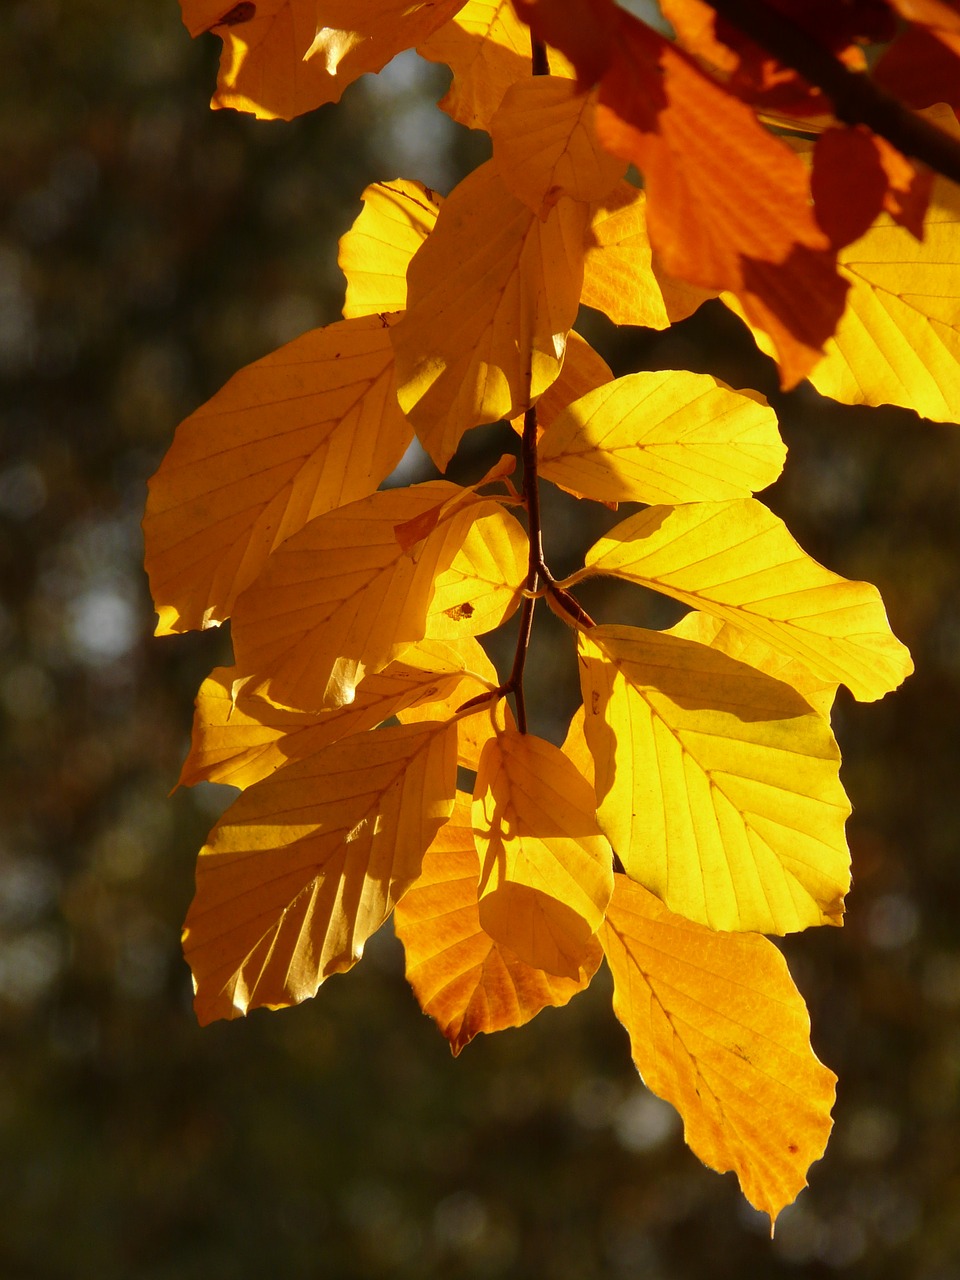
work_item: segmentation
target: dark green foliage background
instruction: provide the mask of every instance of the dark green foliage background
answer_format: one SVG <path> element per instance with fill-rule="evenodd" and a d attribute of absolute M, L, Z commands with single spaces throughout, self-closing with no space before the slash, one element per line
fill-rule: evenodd
<path fill-rule="evenodd" d="M 881 705 L 861 707 L 841 696 L 836 721 L 855 813 L 850 825 L 856 875 L 847 928 L 790 939 L 785 949 L 812 1010 L 816 1050 L 841 1076 L 835 1139 L 798 1205 L 784 1213 L 773 1245 L 732 1181 L 702 1170 L 636 1077 L 603 980 L 566 1010 L 542 1014 L 528 1029 L 474 1042 L 456 1063 L 405 987 L 398 943 L 378 936 L 361 965 L 302 1008 L 198 1030 L 178 941 L 197 849 L 223 800 L 212 788 L 167 797 L 187 744 L 192 695 L 205 672 L 229 653 L 225 634 L 153 640 L 138 524 L 147 482 L 179 421 L 240 366 L 310 326 L 336 319 L 340 296 L 334 241 L 355 217 L 362 186 L 376 178 L 417 177 L 447 190 L 483 147 L 424 111 L 421 94 L 442 92 L 443 72 L 427 69 L 425 90 L 408 69 L 349 91 L 342 106 L 286 126 L 207 112 L 217 42 L 188 40 L 173 0 L 13 0 L 0 21 L 0 748 L 0 1274 L 7 1280 L 248 1280 L 265 1275 L 360 1280 L 486 1277 L 588 1280 L 850 1276 L 852 1280 L 953 1280 L 960 1275 L 960 876 L 960 435 L 902 413 L 843 410 L 800 392 L 779 404 L 791 454 L 785 478 L 766 496 L 810 552 L 837 571 L 880 584 L 896 631 L 913 649 L 920 673 Z M 619 372 L 649 364 L 706 369 L 777 397 L 772 370 L 721 308 L 709 308 L 663 339 L 590 323 Z M 558 627 L 541 624 L 530 701 L 571 706 L 573 666 Z M 574 502 L 547 503 L 547 555 L 561 572 L 590 535 Z M 588 603 L 606 620 L 669 622 L 641 593 L 620 592 Z M 476 478 L 477 432 L 466 441 L 455 474 Z"/>

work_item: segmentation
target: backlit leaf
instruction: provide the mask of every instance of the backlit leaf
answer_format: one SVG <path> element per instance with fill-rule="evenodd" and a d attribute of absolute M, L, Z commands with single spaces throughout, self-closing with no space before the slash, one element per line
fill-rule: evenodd
<path fill-rule="evenodd" d="M 340 239 L 338 261 L 347 281 L 343 316 L 350 317 L 400 311 L 405 309 L 407 296 L 406 273 L 410 260 L 434 226 L 442 197 L 416 181 L 397 179 L 389 183 L 379 182 L 368 186 L 362 194 L 362 209 L 350 230 Z"/>
<path fill-rule="evenodd" d="M 675 1106 L 683 1119 L 686 1142 L 704 1163 L 719 1171 L 735 1171 L 746 1199 L 772 1219 L 805 1187 L 808 1167 L 822 1156 L 830 1131 L 836 1076 L 819 1062 L 811 1049 L 809 1016 L 780 953 L 769 940 L 754 935 L 717 933 L 670 913 L 651 894 L 619 875 L 601 937 L 614 982 L 614 1011 L 629 1033 L 634 1062 L 649 1089 Z"/>
<path fill-rule="evenodd" d="M 844 824 L 850 808 L 838 778 L 839 752 L 828 724 L 791 687 L 712 648 L 663 633 L 627 627 L 599 626 L 580 636 L 581 676 L 586 711 L 585 734 L 594 758 L 599 821 L 628 874 L 663 900 L 670 909 L 715 929 L 784 933 L 822 924 L 839 924 L 850 875 Z"/>
<path fill-rule="evenodd" d="M 396 355 L 400 403 L 438 467 L 445 468 L 464 431 L 479 424 L 516 416 L 541 395 L 559 374 L 567 332 L 575 319 L 580 298 L 586 209 L 581 203 L 562 198 L 543 222 L 506 190 L 491 161 L 467 176 L 443 204 L 434 230 L 411 262 L 408 273 L 408 310 L 391 332 Z"/>
<path fill-rule="evenodd" d="M 738 661 L 746 663 L 791 686 L 820 714 L 829 720 L 838 682 L 826 680 L 816 676 L 801 662 L 777 650 L 754 634 L 745 631 L 713 615 L 692 610 L 665 633 L 708 645 Z"/>
<path fill-rule="evenodd" d="M 152 478 L 144 523 L 146 564 L 159 617 L 157 635 L 216 625 L 231 614 L 236 596 L 254 580 L 273 550 L 315 516 L 372 493 L 402 458 L 413 432 L 397 406 L 392 347 L 385 322 L 379 316 L 337 323 L 309 332 L 239 372 L 210 400 L 182 423 L 159 469 Z"/>
<path fill-rule="evenodd" d="M 509 512 L 499 506 L 472 523 L 450 566 L 437 575 L 426 623 L 426 636 L 455 643 L 460 637 L 484 634 L 498 627 L 513 613 L 520 601 L 520 590 L 525 580 L 528 566 L 529 544 L 525 530 Z"/>
<path fill-rule="evenodd" d="M 418 52 L 427 59 L 447 64 L 453 72 L 452 86 L 438 105 L 455 120 L 469 128 L 487 128 L 508 87 L 531 74 L 531 42 L 529 28 L 517 19 L 510 0 L 467 0 L 455 17 L 418 46 Z"/>
<path fill-rule="evenodd" d="M 877 588 L 869 584 L 847 580 L 821 566 L 802 551 L 781 521 L 755 499 L 652 507 L 616 526 L 586 554 L 587 568 L 564 582 L 568 587 L 584 577 L 611 574 L 650 587 L 756 635 L 785 654 L 798 659 L 820 679 L 846 684 L 857 699 L 872 701 L 898 686 L 913 668 L 908 652 L 891 632 Z"/>
<path fill-rule="evenodd" d="M 479 1032 L 489 1033 L 529 1022 L 543 1007 L 563 1005 L 588 985 L 603 955 L 598 940 L 592 939 L 577 979 L 557 977 L 527 965 L 488 936 L 480 925 L 477 894 L 480 865 L 473 834 L 469 796 L 459 792 L 453 816 L 439 832 L 424 858 L 421 876 L 397 905 L 394 917 L 397 935 L 405 947 L 407 977 L 424 1012 L 434 1018 L 456 1054 Z"/>
<path fill-rule="evenodd" d="M 464 0 L 321 0 L 258 0 L 249 21 L 214 27 L 223 42 L 217 91 L 210 106 L 249 112 L 263 119 L 292 119 L 323 104 L 339 101 L 344 89 L 361 75 L 381 70 L 396 54 L 421 42 L 457 12 Z M 185 22 L 193 34 L 209 29 L 210 0 L 180 0 Z M 227 14 L 233 6 L 226 0 L 220 15 Z"/>
<path fill-rule="evenodd" d="M 604 145 L 641 169 L 647 194 L 647 221 L 650 239 L 667 272 L 702 288 L 730 290 L 739 300 L 747 315 L 770 335 L 776 347 L 784 386 L 792 386 L 809 372 L 842 313 L 846 285 L 837 275 L 834 255 L 812 212 L 807 171 L 801 159 L 764 129 L 750 108 L 729 94 L 674 45 L 622 10 L 615 58 L 601 83 L 596 129 Z"/>
<path fill-rule="evenodd" d="M 601 311 L 618 325 L 637 325 L 661 330 L 687 316 L 714 293 L 665 276 L 654 259 L 646 224 L 646 193 L 624 181 L 593 207 L 584 264 L 582 303 Z"/>
<path fill-rule="evenodd" d="M 404 647 L 423 638 L 436 576 L 451 564 L 473 520 L 500 510 L 496 504 L 442 480 L 398 490 L 383 491 L 313 520 L 272 555 L 260 577 L 237 601 L 232 629 L 237 664 L 243 672 L 269 680 L 269 695 L 281 703 L 315 711 L 352 702 L 356 685 L 368 673 L 377 671 L 402 654 Z M 398 538 L 398 526 L 422 516 L 431 516 L 429 530 L 406 548 Z"/>
<path fill-rule="evenodd" d="M 194 975 L 196 1013 L 201 1023 L 240 1016 L 258 1006 L 281 1007 L 312 997 L 326 977 L 349 969 L 361 956 L 365 942 L 387 918 L 400 896 L 419 875 L 423 854 L 453 810 L 456 768 L 455 726 L 432 723 L 389 728 L 349 738 L 303 760 L 293 761 L 244 792 L 218 823 L 198 859 L 197 891 L 185 924 L 184 949 Z"/>
<path fill-rule="evenodd" d="M 473 824 L 482 865 L 480 884 L 480 923 L 487 933 L 529 965 L 576 981 L 591 952 L 592 938 L 600 925 L 612 887 L 612 853 L 596 822 L 594 791 L 559 749 L 531 734 L 505 733 L 487 743 L 480 758 L 473 803 Z"/>
<path fill-rule="evenodd" d="M 516 724 L 508 703 L 497 692 L 500 682 L 495 668 L 476 641 L 466 638 L 458 642 L 458 648 L 465 648 L 471 655 L 469 662 L 469 675 L 443 690 L 439 699 L 428 702 L 423 701 L 396 712 L 401 723 L 417 723 L 427 720 L 456 720 L 458 761 L 460 767 L 476 772 L 483 748 L 490 739 L 508 730 L 515 731 Z M 472 711 L 463 712 L 462 707 L 467 701 L 475 703 Z M 491 691 L 488 699 L 481 696 L 487 691 Z M 421 642 L 429 646 L 437 642 Z"/>
<path fill-rule="evenodd" d="M 494 162 L 506 188 L 542 219 L 562 195 L 588 202 L 603 198 L 620 181 L 627 165 L 600 147 L 594 125 L 596 94 L 580 92 L 572 81 L 554 76 L 534 76 L 510 87 L 491 122 Z"/>
<path fill-rule="evenodd" d="M 243 789 L 273 772 L 288 760 L 302 758 L 353 734 L 369 730 L 411 705 L 426 703 L 420 719 L 447 719 L 443 711 L 430 712 L 447 694 L 461 702 L 497 685 L 496 672 L 479 646 L 461 641 L 455 649 L 438 641 L 423 641 L 380 672 L 366 677 L 358 687 L 354 703 L 312 713 L 274 703 L 257 687 L 256 677 L 239 677 L 235 668 L 216 668 L 204 682 L 198 694 L 191 749 L 181 773 L 180 784 L 191 785 L 203 780 L 224 783 Z"/>
<path fill-rule="evenodd" d="M 735 392 L 710 377 L 686 372 L 660 371 L 629 374 L 585 394 L 560 414 L 540 440 L 541 474 L 547 479 L 596 500 L 680 503 L 741 497 L 772 483 L 781 471 L 786 454 L 773 412 L 760 396 Z"/>

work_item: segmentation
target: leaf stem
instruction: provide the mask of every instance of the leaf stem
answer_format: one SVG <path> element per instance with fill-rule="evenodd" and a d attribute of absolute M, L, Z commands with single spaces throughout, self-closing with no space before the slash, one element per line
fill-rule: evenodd
<path fill-rule="evenodd" d="M 906 155 L 923 162 L 947 178 L 960 183 L 960 142 L 909 109 L 879 88 L 866 74 L 849 70 L 824 47 L 794 22 L 760 0 L 710 0 L 714 10 L 784 64 L 797 72 L 831 99 L 837 118 L 849 125 L 864 124 Z"/>
<path fill-rule="evenodd" d="M 550 70 L 546 44 L 534 38 L 531 33 L 532 74 L 535 76 L 542 75 L 550 75 Z"/>

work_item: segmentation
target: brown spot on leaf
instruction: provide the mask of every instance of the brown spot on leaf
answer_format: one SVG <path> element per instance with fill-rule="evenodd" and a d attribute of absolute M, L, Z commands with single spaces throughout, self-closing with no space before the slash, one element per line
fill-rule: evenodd
<path fill-rule="evenodd" d="M 446 615 L 454 621 L 458 621 L 471 618 L 475 611 L 474 606 L 468 602 L 454 606 L 444 611 Z"/>
<path fill-rule="evenodd" d="M 234 26 L 248 22 L 256 15 L 256 4 L 246 0 L 237 4 L 219 19 L 213 26 Z"/>

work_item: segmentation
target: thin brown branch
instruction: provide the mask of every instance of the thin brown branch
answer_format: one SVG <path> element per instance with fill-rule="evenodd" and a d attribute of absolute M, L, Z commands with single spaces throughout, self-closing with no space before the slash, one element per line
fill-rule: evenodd
<path fill-rule="evenodd" d="M 891 143 L 904 154 L 921 161 L 940 174 L 960 184 L 960 142 L 915 113 L 877 87 L 867 74 L 851 71 L 803 29 L 761 0 L 710 0 L 715 11 L 785 65 L 796 71 L 810 84 L 822 90 L 831 100 L 837 118 L 848 125 L 863 124 Z"/>
<path fill-rule="evenodd" d="M 534 76 L 550 74 L 550 70 L 546 44 L 534 38 L 531 32 L 532 56 L 532 73 Z"/>

